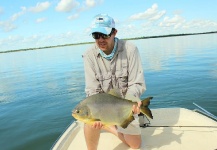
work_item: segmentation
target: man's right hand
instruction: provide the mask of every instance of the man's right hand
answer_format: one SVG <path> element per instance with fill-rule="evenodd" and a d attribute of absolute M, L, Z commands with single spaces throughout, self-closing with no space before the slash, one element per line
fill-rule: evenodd
<path fill-rule="evenodd" d="M 100 129 L 104 126 L 103 125 L 100 121 L 98 121 L 94 122 L 94 124 L 92 126 L 92 128 L 96 129 Z"/>

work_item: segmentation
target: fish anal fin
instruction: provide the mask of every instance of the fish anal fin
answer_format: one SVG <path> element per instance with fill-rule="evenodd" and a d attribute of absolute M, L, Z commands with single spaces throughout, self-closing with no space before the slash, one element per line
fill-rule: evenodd
<path fill-rule="evenodd" d="M 127 127 L 134 119 L 133 115 L 131 114 L 129 118 L 124 121 L 120 126 L 125 129 L 126 127 L 127 129 Z"/>

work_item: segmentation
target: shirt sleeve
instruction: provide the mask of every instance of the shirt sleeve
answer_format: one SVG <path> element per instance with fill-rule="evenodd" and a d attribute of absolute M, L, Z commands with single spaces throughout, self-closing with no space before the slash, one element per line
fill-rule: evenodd
<path fill-rule="evenodd" d="M 127 95 L 132 95 L 139 98 L 144 92 L 146 89 L 146 87 L 144 77 L 144 73 L 141 60 L 137 46 L 134 51 L 130 54 L 128 62 L 129 62 L 128 71 L 128 86 Z"/>
<path fill-rule="evenodd" d="M 84 65 L 85 81 L 86 86 L 85 87 L 86 96 L 88 97 L 89 96 L 102 92 L 101 87 L 99 82 L 96 78 L 96 76 L 95 72 L 96 72 L 94 68 L 94 63 L 89 54 L 85 54 L 83 55 Z"/>

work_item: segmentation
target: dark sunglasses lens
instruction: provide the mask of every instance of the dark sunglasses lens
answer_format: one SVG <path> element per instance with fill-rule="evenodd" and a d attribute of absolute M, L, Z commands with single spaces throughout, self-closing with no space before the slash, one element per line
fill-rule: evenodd
<path fill-rule="evenodd" d="M 94 39 L 99 39 L 100 37 L 100 35 L 96 33 L 93 33 L 92 36 Z"/>
<path fill-rule="evenodd" d="M 99 39 L 101 37 L 104 39 L 106 39 L 110 37 L 110 35 L 103 34 L 99 33 L 93 33 L 92 36 L 94 39 Z"/>
<path fill-rule="evenodd" d="M 106 39 L 110 37 L 111 36 L 103 34 L 100 36 L 104 39 Z"/>

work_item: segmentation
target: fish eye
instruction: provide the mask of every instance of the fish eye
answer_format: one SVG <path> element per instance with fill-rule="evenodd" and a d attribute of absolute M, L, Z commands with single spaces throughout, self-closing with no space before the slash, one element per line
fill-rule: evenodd
<path fill-rule="evenodd" d="M 76 114 L 77 113 L 81 112 L 79 110 L 75 110 Z"/>

